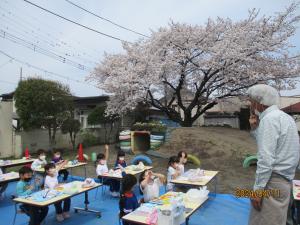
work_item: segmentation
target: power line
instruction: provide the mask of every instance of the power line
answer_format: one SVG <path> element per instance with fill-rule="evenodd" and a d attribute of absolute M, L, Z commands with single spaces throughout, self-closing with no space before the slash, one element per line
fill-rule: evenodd
<path fill-rule="evenodd" d="M 47 12 L 60 18 L 72 23 L 89 30 L 104 36 L 120 41 L 125 42 L 129 42 L 124 40 L 123 40 L 117 37 L 111 36 L 113 35 L 106 34 L 104 33 L 89 27 L 81 24 L 65 17 L 58 14 L 49 10 L 38 5 L 27 0 L 24 0 L 25 2 L 34 6 L 42 10 Z"/>
<path fill-rule="evenodd" d="M 74 47 L 66 43 L 54 36 L 49 32 L 50 29 L 52 33 L 55 28 L 50 28 L 46 31 L 40 34 L 36 33 L 42 31 L 42 29 L 34 24 L 30 23 L 31 22 L 24 21 L 24 18 L 22 18 L 10 11 L 10 10 L 3 8 L 0 5 L 0 10 L 3 11 L 2 15 L 2 19 L 5 20 L 3 26 L 8 30 L 13 30 L 13 28 L 9 27 L 7 23 L 12 24 L 16 31 L 13 33 L 19 33 L 22 29 L 22 33 L 26 33 L 30 38 L 31 40 L 34 36 L 37 40 L 34 42 L 38 43 L 43 42 L 51 48 L 55 49 L 54 51 L 60 52 L 55 48 L 66 48 L 67 53 L 65 53 L 61 52 L 61 54 L 72 57 L 76 58 L 85 62 L 90 63 L 95 66 L 96 62 L 95 62 L 90 59 L 83 57 L 82 57 L 80 53 L 74 53 Z M 83 51 L 83 55 L 89 56 L 93 58 L 94 60 L 95 56 L 90 55 Z M 21 27 L 19 28 L 15 28 L 16 26 Z M 20 21 L 16 20 L 19 18 Z M 81 44 L 80 47 L 82 47 Z"/>
<path fill-rule="evenodd" d="M 73 51 L 75 47 L 71 45 L 67 42 L 70 42 L 81 47 L 82 47 L 81 43 L 78 41 L 74 41 L 74 39 L 70 39 L 66 41 L 62 41 L 64 34 L 61 30 L 57 30 L 58 27 L 50 23 L 50 24 L 43 21 L 42 24 L 38 22 L 42 21 L 38 18 L 25 11 L 24 7 L 20 8 L 20 4 L 14 4 L 14 1 L 4 0 L 5 4 L 10 4 L 16 9 L 20 11 L 22 11 L 17 14 L 22 14 L 23 16 L 22 18 L 19 17 L 22 22 L 25 22 L 31 26 L 34 26 L 37 31 L 40 32 L 44 32 L 40 35 L 45 35 L 47 38 L 52 37 L 56 40 L 58 41 L 58 46 L 62 47 L 66 47 L 72 50 Z M 28 17 L 32 20 L 34 20 L 32 22 L 24 21 L 24 16 Z M 98 54 L 96 55 L 102 54 L 94 49 L 89 49 L 89 50 L 94 52 Z M 95 56 L 94 55 L 86 54 L 86 52 L 83 52 L 83 55 L 88 55 L 93 58 L 95 58 Z M 60 36 L 59 37 L 58 39 L 55 35 L 53 35 L 55 33 Z M 43 26 L 41 27 L 40 27 L 36 24 L 40 24 Z M 47 28 L 45 29 L 43 31 L 43 28 Z"/>
<path fill-rule="evenodd" d="M 22 27 L 20 28 L 16 27 L 18 28 L 15 29 L 7 26 L 3 28 L 3 31 L 8 33 L 8 32 L 12 35 L 16 35 L 16 34 L 23 37 L 23 40 L 27 42 L 29 41 L 24 39 L 25 38 L 32 40 L 30 39 L 34 38 L 36 38 L 36 40 L 34 39 L 32 43 L 37 44 L 43 44 L 40 42 L 49 43 L 49 47 L 42 47 L 46 50 L 50 51 L 54 51 L 58 53 L 64 55 L 62 56 L 72 57 L 72 53 L 64 52 L 58 50 L 51 46 L 55 46 L 53 44 L 33 34 L 28 33 L 24 28 L 22 32 Z M 92 64 L 90 65 L 94 65 L 97 63 L 80 57 L 73 57 L 83 61 L 85 63 Z M 7 21 L 9 23 L 14 21 Z M 19 25 L 17 24 L 17 26 L 21 26 Z M 30 33 L 34 33 L 33 31 Z M 14 27 L 16 26 L 15 24 Z M 5 17 L 4 19 L 6 19 Z M 46 45 L 48 45 L 47 43 Z M 14 33 L 11 33 L 12 32 Z"/>
<path fill-rule="evenodd" d="M 68 59 L 65 57 L 57 54 L 53 52 L 39 46 L 33 43 L 20 38 L 0 29 L 0 34 L 2 34 L 1 38 L 7 39 L 17 44 L 21 45 L 41 54 L 42 54 L 57 60 L 75 67 L 81 70 L 85 70 L 88 71 L 87 68 L 89 67 L 84 66 L 84 65 Z"/>
<path fill-rule="evenodd" d="M 12 85 L 17 85 L 17 83 L 7 81 L 3 80 L 0 80 L 1 83 L 4 83 Z"/>
<path fill-rule="evenodd" d="M 71 78 L 67 76 L 66 76 L 56 73 L 49 71 L 40 67 L 35 66 L 29 63 L 18 59 L 13 57 L 7 53 L 1 50 L 0 49 L 0 53 L 10 58 L 10 61 L 14 61 L 27 66 L 43 72 L 47 74 L 49 74 L 65 79 L 69 81 L 78 82 L 76 83 L 84 84 L 86 85 L 96 87 L 94 86 L 86 83 L 82 81 Z"/>
<path fill-rule="evenodd" d="M 11 59 L 6 62 L 0 65 L 0 69 L 1 68 L 6 65 L 12 61 L 12 59 Z"/>
<path fill-rule="evenodd" d="M 126 30 L 142 36 L 148 38 L 150 37 L 146 35 L 139 32 L 135 31 L 131 29 L 118 24 L 108 19 L 98 15 L 78 5 L 68 0 L 65 0 L 65 1 L 82 10 L 98 18 L 106 21 L 116 26 Z"/>

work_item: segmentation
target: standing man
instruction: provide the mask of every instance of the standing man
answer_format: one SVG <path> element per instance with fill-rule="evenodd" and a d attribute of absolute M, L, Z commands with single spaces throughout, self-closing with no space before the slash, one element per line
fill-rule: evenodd
<path fill-rule="evenodd" d="M 279 100 L 279 95 L 276 89 L 270 86 L 262 84 L 258 84 L 248 89 L 247 93 L 251 104 L 251 115 L 249 120 L 253 135 L 256 140 L 258 150 L 257 155 L 258 159 L 254 187 L 254 191 L 271 190 L 279 194 L 266 197 L 256 196 L 250 199 L 252 206 L 249 221 L 249 225 L 286 225 L 287 214 L 290 198 L 291 186 L 291 182 L 294 177 L 296 168 L 299 161 L 299 153 L 300 149 L 298 131 L 294 119 L 282 111 L 278 108 Z"/>

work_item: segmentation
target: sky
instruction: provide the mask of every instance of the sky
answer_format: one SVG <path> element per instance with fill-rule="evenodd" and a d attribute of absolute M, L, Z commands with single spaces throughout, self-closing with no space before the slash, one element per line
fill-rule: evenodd
<path fill-rule="evenodd" d="M 120 41 L 93 32 L 61 19 L 29 4 L 22 0 L 0 0 L 0 94 L 7 93 L 14 91 L 21 76 L 22 67 L 22 79 L 38 76 L 47 79 L 56 80 L 69 86 L 72 93 L 77 96 L 93 96 L 105 94 L 104 92 L 85 80 L 93 68 L 103 59 L 104 53 L 122 53 L 122 46 Z M 272 15 L 283 10 L 294 1 L 285 0 L 188 0 L 106 0 L 69 0 L 78 5 L 118 24 L 143 34 L 148 35 L 160 27 L 167 26 L 170 21 L 192 24 L 204 25 L 208 18 L 228 17 L 236 21 L 247 17 L 249 9 L 255 8 L 260 9 L 260 15 Z M 127 31 L 76 8 L 65 0 L 28 0 L 38 5 L 77 22 L 106 34 L 128 41 L 134 42 L 143 36 Z M 289 40 L 295 46 L 292 53 L 300 53 L 300 23 L 296 35 Z M 61 60 L 65 58 L 72 61 L 73 66 L 45 55 L 41 54 L 33 49 L 34 47 L 43 49 L 46 54 L 54 54 Z M 281 92 L 282 95 L 300 95 L 300 86 L 294 90 Z M 84 65 L 84 70 L 77 68 L 77 64 Z M 300 16 L 300 7 L 296 13 Z M 12 59 L 5 55 L 9 55 Z"/>

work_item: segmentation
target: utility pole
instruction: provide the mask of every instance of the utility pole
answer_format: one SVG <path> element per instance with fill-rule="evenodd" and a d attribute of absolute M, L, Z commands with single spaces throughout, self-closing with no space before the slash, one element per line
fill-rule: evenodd
<path fill-rule="evenodd" d="M 23 78 L 22 75 L 22 67 L 20 67 L 20 80 L 21 82 Z"/>

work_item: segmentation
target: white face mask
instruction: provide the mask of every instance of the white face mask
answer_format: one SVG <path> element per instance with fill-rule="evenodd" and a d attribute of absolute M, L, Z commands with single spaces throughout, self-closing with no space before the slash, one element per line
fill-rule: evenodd
<path fill-rule="evenodd" d="M 43 155 L 39 157 L 41 160 L 45 160 L 47 158 L 45 157 L 47 156 Z"/>
<path fill-rule="evenodd" d="M 100 163 L 101 165 L 105 165 L 106 164 L 106 160 L 100 160 Z"/>
<path fill-rule="evenodd" d="M 54 175 L 56 171 L 56 169 L 49 169 L 49 174 Z"/>
<path fill-rule="evenodd" d="M 255 115 L 259 117 L 261 115 L 261 111 L 260 113 L 256 108 L 254 112 L 255 114 Z"/>
<path fill-rule="evenodd" d="M 123 157 L 119 157 L 120 162 L 121 161 L 124 161 L 126 159 Z"/>

